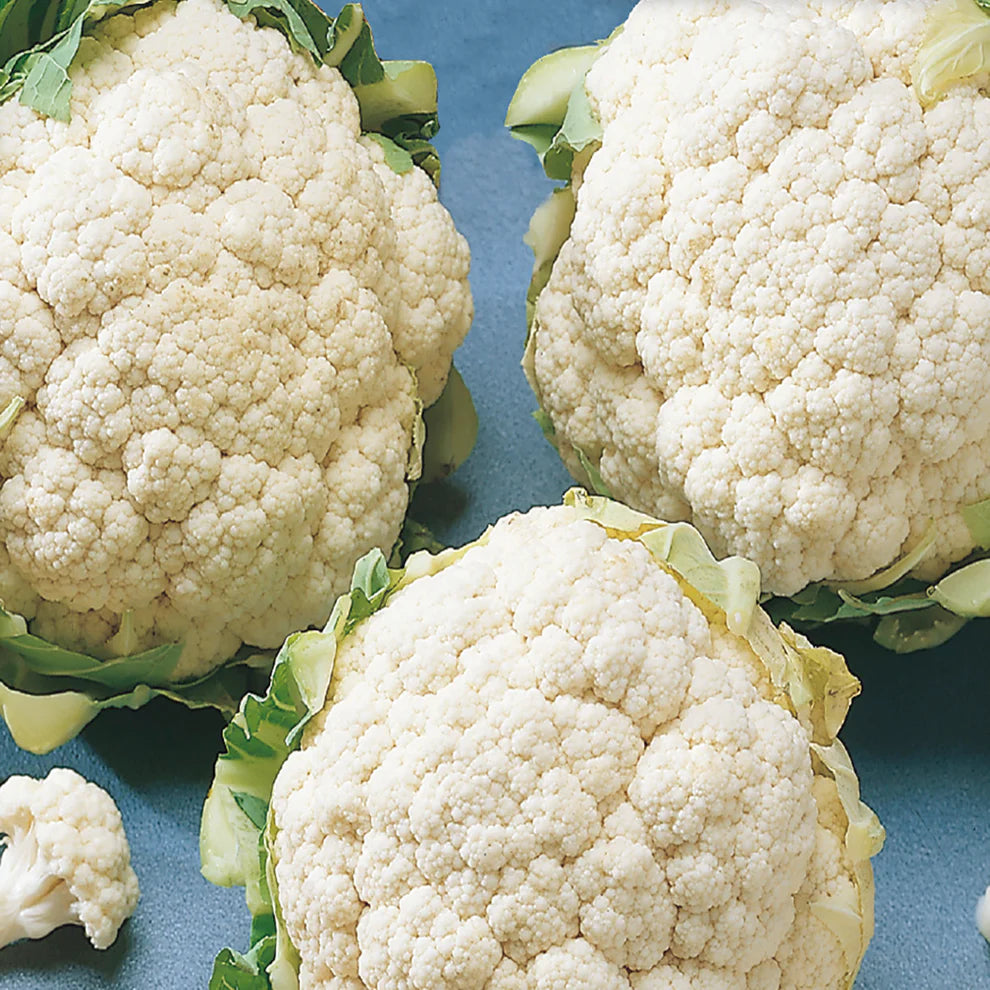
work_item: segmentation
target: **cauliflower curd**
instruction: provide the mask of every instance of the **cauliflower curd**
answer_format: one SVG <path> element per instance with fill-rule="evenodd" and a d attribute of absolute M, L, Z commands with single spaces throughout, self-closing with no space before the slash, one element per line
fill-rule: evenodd
<path fill-rule="evenodd" d="M 467 249 L 423 170 L 392 171 L 381 143 L 362 135 L 358 100 L 340 72 L 292 49 L 282 32 L 239 19 L 219 0 L 165 1 L 110 17 L 84 37 L 72 66 L 71 122 L 55 122 L 12 100 L 0 109 L 0 409 L 19 397 L 27 403 L 0 447 L 0 595 L 7 609 L 25 614 L 35 634 L 103 657 L 126 615 L 132 651 L 177 640 L 186 642 L 174 679 L 206 673 L 245 644 L 274 648 L 290 630 L 322 623 L 360 556 L 373 546 L 390 548 L 399 532 L 418 465 L 421 407 L 436 400 L 471 318 Z"/>
<path fill-rule="evenodd" d="M 0 948 L 24 938 L 41 939 L 58 927 L 69 924 L 81 925 L 94 948 L 106 949 L 114 942 L 122 924 L 134 911 L 140 895 L 138 880 L 130 864 L 130 850 L 119 810 L 108 793 L 69 768 L 53 768 L 43 780 L 20 775 L 6 778 L 0 788 Z"/>
<path fill-rule="evenodd" d="M 990 106 L 981 75 L 953 86 L 935 106 L 922 106 L 910 77 L 933 4 L 919 0 L 805 0 L 782 3 L 642 0 L 586 74 L 586 95 L 602 129 L 599 149 L 574 159 L 574 224 L 536 304 L 526 368 L 570 470 L 586 479 L 582 458 L 596 468 L 610 494 L 646 512 L 694 522 L 717 554 L 740 553 L 759 564 L 766 590 L 789 596 L 813 581 L 865 579 L 917 546 L 934 523 L 938 539 L 917 574 L 930 579 L 973 549 L 974 540 L 958 510 L 990 496 L 990 140 Z"/>
<path fill-rule="evenodd" d="M 270 833 L 280 915 L 299 957 L 300 988 L 510 990 L 828 990 L 849 987 L 872 929 L 872 889 L 866 852 L 848 838 L 849 818 L 835 781 L 813 752 L 814 728 L 774 683 L 767 666 L 716 610 L 634 538 L 572 506 L 507 517 L 457 559 L 404 585 L 339 644 L 328 705 L 306 729 L 301 750 L 288 757 L 274 784 Z M 767 642 L 778 635 L 762 614 L 753 618 Z M 521 548 L 539 567 L 519 567 Z"/>

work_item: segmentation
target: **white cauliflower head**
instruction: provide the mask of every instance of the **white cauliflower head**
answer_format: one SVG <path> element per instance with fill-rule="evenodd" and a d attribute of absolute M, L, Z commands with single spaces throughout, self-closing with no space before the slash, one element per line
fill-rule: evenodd
<path fill-rule="evenodd" d="M 768 591 L 790 595 L 813 581 L 864 579 L 917 546 L 933 521 L 939 537 L 919 574 L 930 578 L 967 554 L 975 543 L 958 510 L 990 496 L 990 283 L 987 274 L 990 103 L 979 77 L 954 87 L 936 106 L 923 107 L 910 75 L 932 4 L 921 0 L 792 0 L 784 3 L 642 0 L 586 75 L 587 96 L 602 128 L 600 149 L 575 159 L 576 210 L 569 237 L 537 302 L 526 367 L 568 466 L 583 478 L 581 457 L 597 468 L 609 493 L 646 512 L 693 521 L 718 553 L 741 553 L 758 563 Z"/>
<path fill-rule="evenodd" d="M 322 623 L 358 558 L 372 546 L 391 547 L 401 526 L 418 460 L 421 406 L 437 399 L 471 316 L 467 249 L 423 169 L 393 172 L 381 143 L 362 135 L 358 101 L 341 72 L 292 49 L 282 32 L 239 19 L 219 0 L 164 0 L 102 21 L 84 38 L 72 67 L 71 122 L 55 122 L 12 100 L 0 109 L 0 408 L 18 396 L 27 402 L 0 449 L 0 598 L 32 620 L 32 631 L 71 648 L 100 654 L 127 614 L 135 650 L 178 639 L 186 643 L 175 679 L 207 672 L 244 644 L 276 647 L 291 629 Z"/>
<path fill-rule="evenodd" d="M 720 614 L 630 534 L 568 505 L 506 518 L 452 563 L 401 587 L 338 646 L 330 703 L 306 730 L 301 750 L 288 757 L 274 784 L 270 833 L 280 915 L 300 959 L 300 987 L 406 990 L 439 986 L 469 990 L 649 990 L 708 987 L 723 990 L 825 990 L 849 987 L 871 931 L 872 888 L 864 853 L 848 843 L 849 820 L 835 781 L 812 751 L 815 731 L 776 685 L 766 664 Z M 777 634 L 761 612 L 755 620 L 768 644 Z"/>
<path fill-rule="evenodd" d="M 109 794 L 68 768 L 55 768 L 43 779 L 12 775 L 0 787 L 0 947 L 24 938 L 37 939 L 66 924 L 82 925 L 91 943 L 100 950 L 112 945 L 123 922 L 133 913 L 139 897 L 138 881 L 130 864 L 129 848 L 119 811 Z"/>

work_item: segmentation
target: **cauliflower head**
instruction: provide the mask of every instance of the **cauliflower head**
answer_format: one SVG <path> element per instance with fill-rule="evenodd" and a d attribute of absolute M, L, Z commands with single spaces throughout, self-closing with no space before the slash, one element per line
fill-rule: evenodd
<path fill-rule="evenodd" d="M 281 31 L 239 18 L 219 0 L 161 0 L 105 19 L 83 37 L 71 68 L 71 120 L 51 120 L 15 100 L 0 106 L 0 405 L 25 402 L 0 448 L 0 599 L 31 620 L 31 631 L 68 648 L 106 657 L 126 615 L 130 651 L 184 641 L 176 680 L 208 673 L 242 646 L 276 647 L 290 630 L 323 622 L 361 554 L 396 541 L 419 464 L 422 407 L 436 401 L 472 315 L 468 251 L 424 169 L 390 167 L 385 142 L 364 134 L 358 99 L 341 71 L 293 48 Z"/>
<path fill-rule="evenodd" d="M 277 915 L 296 954 L 300 988 L 511 990 L 657 990 L 674 987 L 728 990 L 827 990 L 850 987 L 872 930 L 872 882 L 868 860 L 883 832 L 859 799 L 855 776 L 835 733 L 858 686 L 838 656 L 775 628 L 755 604 L 725 612 L 676 571 L 679 560 L 717 588 L 734 579 L 707 557 L 697 531 L 657 523 L 616 505 L 573 494 L 568 505 L 505 518 L 472 546 L 435 559 L 413 558 L 379 610 L 355 625 L 337 646 L 329 698 L 275 778 L 266 836 Z M 326 646 L 298 646 L 303 664 Z M 521 552 L 539 566 L 519 567 Z M 285 706 L 272 716 L 284 726 Z"/>
<path fill-rule="evenodd" d="M 130 864 L 129 847 L 118 808 L 106 791 L 67 768 L 55 768 L 43 779 L 12 775 L 0 787 L 0 897 L 0 947 L 23 938 L 41 938 L 64 924 L 82 925 L 92 945 L 105 950 L 115 941 L 120 926 L 134 912 L 139 896 L 138 880 Z"/>
<path fill-rule="evenodd" d="M 572 163 L 573 220 L 535 308 L 525 366 L 564 459 L 578 478 L 598 475 L 609 493 L 639 509 L 695 524 L 718 554 L 739 553 L 758 563 L 768 591 L 788 596 L 812 582 L 864 580 L 937 534 L 916 575 L 931 579 L 974 549 L 974 538 L 959 509 L 990 497 L 990 281 L 987 276 L 990 106 L 982 74 L 956 84 L 934 105 L 923 104 L 911 82 L 934 4 L 921 0 L 794 0 L 784 3 L 642 0 L 586 71 L 583 94 L 600 129 Z"/>

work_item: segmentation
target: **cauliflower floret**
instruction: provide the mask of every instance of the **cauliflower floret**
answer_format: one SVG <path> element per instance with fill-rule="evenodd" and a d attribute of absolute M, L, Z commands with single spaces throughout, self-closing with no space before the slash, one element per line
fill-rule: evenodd
<path fill-rule="evenodd" d="M 506 518 L 450 565 L 403 587 L 340 643 L 335 657 L 330 702 L 306 729 L 302 746 L 282 766 L 272 794 L 275 876 L 286 929 L 301 958 L 300 987 L 457 988 L 464 990 L 652 990 L 670 987 L 752 990 L 804 990 L 812 955 L 816 990 L 846 987 L 854 966 L 836 935 L 814 915 L 816 903 L 846 898 L 855 881 L 839 824 L 843 811 L 812 765 L 809 729 L 778 701 L 766 669 L 742 638 L 708 618 L 641 543 L 617 538 L 564 506 Z M 519 567 L 520 546 L 540 567 Z"/>
<path fill-rule="evenodd" d="M 0 947 L 24 938 L 39 939 L 63 924 L 80 924 L 96 949 L 105 949 L 113 943 L 123 922 L 133 913 L 139 897 L 138 881 L 130 864 L 130 852 L 119 811 L 109 794 L 71 769 L 55 768 L 42 780 L 12 775 L 0 787 L 0 942 Z"/>
<path fill-rule="evenodd" d="M 990 887 L 988 887 L 984 894 L 978 899 L 976 908 L 975 917 L 976 924 L 979 931 L 988 942 L 990 942 Z"/>
<path fill-rule="evenodd" d="M 936 106 L 924 110 L 911 86 L 910 67 L 923 37 L 928 3 L 912 0 L 805 0 L 782 3 L 643 0 L 587 74 L 586 89 L 603 128 L 601 148 L 575 165 L 576 216 L 547 286 L 536 303 L 528 370 L 569 467 L 582 478 L 578 450 L 593 463 L 613 496 L 650 513 L 693 521 L 719 555 L 742 554 L 759 564 L 767 591 L 788 595 L 815 581 L 864 579 L 916 546 L 934 521 L 939 537 L 918 576 L 935 577 L 974 546 L 959 507 L 987 498 L 990 457 L 990 290 L 986 261 L 990 214 L 985 207 L 990 101 L 974 82 L 959 84 Z"/>
<path fill-rule="evenodd" d="M 421 169 L 398 175 L 386 165 L 382 146 L 361 136 L 359 103 L 341 73 L 292 50 L 282 33 L 237 18 L 221 0 L 161 0 L 149 7 L 109 17 L 84 38 L 72 67 L 71 122 L 48 121 L 14 100 L 0 107 L 0 409 L 17 395 L 27 404 L 0 449 L 0 542 L 5 600 L 17 603 L 38 635 L 100 657 L 126 614 L 139 650 L 176 639 L 185 642 L 175 679 L 205 674 L 245 644 L 271 649 L 295 628 L 321 624 L 363 552 L 393 546 L 407 508 L 409 478 L 416 477 L 420 408 L 438 397 L 471 318 L 467 247 Z"/>

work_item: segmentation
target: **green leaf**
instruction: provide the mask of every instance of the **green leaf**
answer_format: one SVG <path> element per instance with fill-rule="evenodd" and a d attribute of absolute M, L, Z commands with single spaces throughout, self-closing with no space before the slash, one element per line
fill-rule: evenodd
<path fill-rule="evenodd" d="M 931 607 L 935 603 L 924 593 L 897 595 L 880 595 L 872 600 L 856 597 L 839 588 L 838 597 L 842 603 L 831 618 L 839 620 L 867 615 L 874 616 L 882 616 Z"/>
<path fill-rule="evenodd" d="M 858 596 L 886 589 L 890 587 L 903 578 L 918 566 L 929 554 L 935 545 L 937 537 L 937 529 L 932 523 L 916 545 L 900 558 L 888 567 L 865 579 L 857 581 L 827 582 L 828 585 L 837 591 L 844 590 L 850 594 Z"/>
<path fill-rule="evenodd" d="M 367 135 L 384 149 L 386 164 L 395 172 L 401 175 L 410 171 L 416 166 L 411 154 L 391 139 L 379 133 L 371 133 Z"/>
<path fill-rule="evenodd" d="M 216 957 L 209 985 L 209 990 L 271 990 L 271 986 L 266 970 L 275 958 L 276 946 L 276 939 L 274 933 L 256 942 L 246 956 L 228 948 L 221 951 Z"/>
<path fill-rule="evenodd" d="M 820 584 L 816 584 L 805 588 L 790 599 L 784 598 L 771 598 L 763 604 L 775 623 L 784 621 L 801 626 L 812 626 L 832 620 L 843 604 L 842 600 L 836 592 Z"/>
<path fill-rule="evenodd" d="M 549 124 L 533 124 L 531 125 L 520 125 L 512 128 L 512 136 L 530 145 L 536 152 L 541 162 L 553 144 L 559 130 L 559 125 Z"/>
<path fill-rule="evenodd" d="M 159 674 L 173 663 L 170 646 L 107 662 L 54 648 L 36 654 L 32 648 L 24 656 L 10 648 L 20 637 L 0 637 L 0 711 L 16 744 L 28 751 L 40 754 L 49 752 L 76 736 L 101 711 L 114 708 L 138 709 L 158 695 L 194 708 L 213 707 L 229 718 L 260 671 L 270 670 L 271 658 L 267 654 L 242 651 L 226 665 L 200 679 L 175 684 L 151 685 L 142 679 L 143 667 L 139 657 L 151 657 L 150 672 Z M 16 633 L 20 618 L 0 609 L 0 627 Z"/>
<path fill-rule="evenodd" d="M 601 474 L 598 466 L 591 461 L 581 448 L 575 445 L 571 445 L 584 472 L 587 476 L 593 494 L 609 498 L 613 497 Z"/>
<path fill-rule="evenodd" d="M 407 516 L 404 522 L 400 537 L 393 548 L 389 562 L 390 569 L 398 569 L 404 566 L 409 557 L 416 553 L 423 551 L 434 555 L 445 549 L 445 545 L 439 541 L 430 529 L 425 525 Z"/>
<path fill-rule="evenodd" d="M 774 598 L 765 606 L 775 621 L 785 620 L 807 628 L 840 621 L 875 621 L 874 641 L 899 654 L 940 646 L 962 628 L 970 618 L 990 616 L 990 559 L 977 559 L 959 566 L 936 584 L 929 586 L 913 578 L 904 578 L 884 590 L 856 596 L 841 588 L 835 589 L 821 584 L 810 586 L 789 599 Z"/>
<path fill-rule="evenodd" d="M 81 40 L 83 19 L 79 17 L 56 45 L 49 51 L 38 51 L 25 78 L 21 95 L 21 102 L 52 118 L 65 122 L 70 119 L 70 106 L 71 84 L 68 74 L 68 68 L 78 49 Z"/>
<path fill-rule="evenodd" d="M 274 657 L 273 652 L 244 649 L 223 666 L 205 677 L 194 681 L 170 685 L 155 689 L 156 694 L 194 709 L 215 708 L 226 718 L 232 717 L 237 710 L 243 696 L 250 690 L 263 688 L 269 677 Z"/>
<path fill-rule="evenodd" d="M 332 30 L 332 20 L 309 0 L 225 0 L 229 9 L 242 20 L 253 14 L 259 25 L 277 27 L 297 49 L 309 52 L 316 61 L 322 61 L 329 48 L 329 35 Z"/>
<path fill-rule="evenodd" d="M 382 70 L 378 78 L 370 82 L 354 84 L 355 93 L 360 103 L 362 126 L 366 131 L 378 131 L 393 121 L 420 115 L 430 117 L 436 113 L 438 94 L 438 85 L 434 68 L 430 63 L 423 61 L 388 61 L 380 64 Z"/>
<path fill-rule="evenodd" d="M 24 408 L 25 402 L 23 398 L 16 395 L 0 413 L 0 440 L 3 440 L 10 432 L 13 427 L 20 412 Z"/>
<path fill-rule="evenodd" d="M 21 102 L 43 114 L 64 121 L 68 120 L 71 91 L 68 69 L 76 55 L 83 32 L 99 21 L 122 10 L 149 5 L 153 0 L 18 0 L 13 0 L 0 24 L 3 29 L 0 51 L 3 57 L 3 68 L 0 72 L 0 103 L 19 93 Z"/>
<path fill-rule="evenodd" d="M 357 562 L 352 580 L 348 612 L 342 626 L 341 637 L 348 635 L 358 623 L 382 607 L 386 598 L 394 588 L 397 577 L 397 572 L 390 571 L 381 551 L 374 549 Z"/>
<path fill-rule="evenodd" d="M 59 30 L 58 20 L 67 4 L 46 2 L 42 0 L 8 0 L 0 4 L 0 62 L 5 63 L 18 54 L 33 47 Z"/>
<path fill-rule="evenodd" d="M 532 413 L 532 417 L 538 424 L 546 440 L 556 449 L 557 443 L 555 428 L 548 414 L 543 409 L 538 409 Z"/>
<path fill-rule="evenodd" d="M 423 168 L 437 184 L 439 174 L 439 157 L 430 141 L 438 131 L 436 74 L 431 64 L 420 61 L 378 61 L 381 73 L 362 72 L 362 77 L 370 81 L 354 83 L 354 89 L 361 111 L 362 129 L 373 135 L 378 134 L 389 140 L 408 155 L 408 159 L 397 157 L 393 160 L 407 171 L 414 165 Z M 390 166 L 399 171 L 390 159 Z M 382 142 L 388 155 L 389 148 Z M 374 54 L 373 45 L 369 53 Z"/>
<path fill-rule="evenodd" d="M 581 152 L 596 147 L 602 136 L 601 127 L 592 110 L 585 85 L 585 79 L 591 67 L 621 28 L 598 44 L 561 49 L 541 58 L 524 73 L 510 102 L 504 121 L 513 136 L 531 145 L 536 151 L 549 178 L 570 183 L 574 157 Z"/>
<path fill-rule="evenodd" d="M 384 67 L 375 50 L 372 34 L 369 25 L 364 20 L 355 40 L 337 66 L 346 80 L 355 88 L 373 84 L 382 80 L 385 75 Z"/>
<path fill-rule="evenodd" d="M 19 690 L 0 680 L 0 711 L 16 744 L 27 751 L 37 754 L 48 753 L 75 736 L 103 709 L 114 705 L 95 701 L 83 692 L 64 691 L 40 696 Z M 117 698 L 121 707 L 139 707 L 150 699 L 150 695 L 135 693 Z"/>
<path fill-rule="evenodd" d="M 232 796 L 239 809 L 244 813 L 254 826 L 259 829 L 264 829 L 268 811 L 268 802 L 254 795 L 237 792 L 232 792 Z"/>
<path fill-rule="evenodd" d="M 16 633 L 18 617 L 8 612 L 0 605 L 0 646 L 22 659 L 27 670 L 36 675 L 52 678 L 70 678 L 91 683 L 115 691 L 127 691 L 142 683 L 152 687 L 160 687 L 172 683 L 174 670 L 181 656 L 182 644 L 169 644 L 128 656 L 103 659 L 67 650 L 34 635 Z"/>
<path fill-rule="evenodd" d="M 574 159 L 580 153 L 599 144 L 602 137 L 602 128 L 592 110 L 583 82 L 574 91 L 570 99 L 564 121 L 553 142 L 543 157 L 544 168 L 549 178 L 569 182 L 571 178 Z"/>

